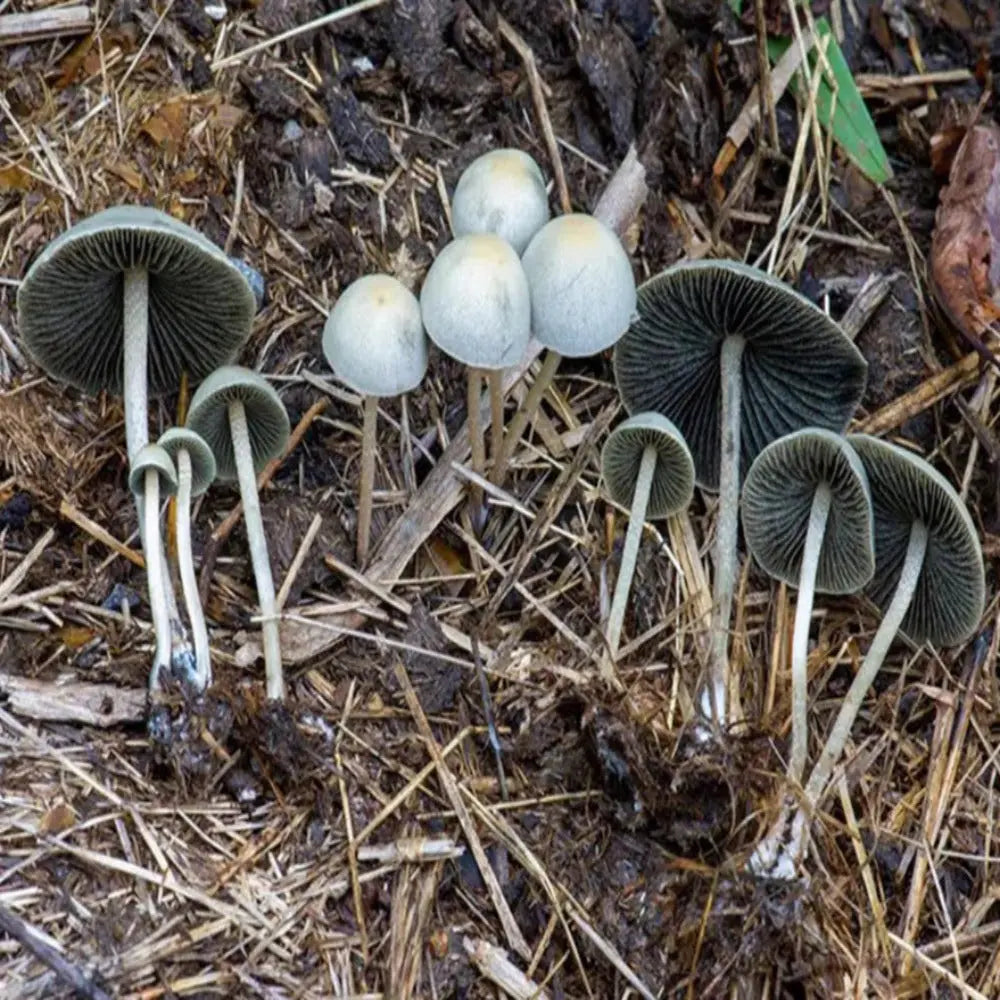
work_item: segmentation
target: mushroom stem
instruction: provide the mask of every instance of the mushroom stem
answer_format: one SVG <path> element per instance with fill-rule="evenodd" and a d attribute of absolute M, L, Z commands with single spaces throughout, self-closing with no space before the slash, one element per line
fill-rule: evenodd
<path fill-rule="evenodd" d="M 793 878 L 806 846 L 809 816 L 818 808 L 863 702 L 907 613 L 920 578 L 928 542 L 928 531 L 925 524 L 919 520 L 912 523 L 906 554 L 894 594 L 865 658 L 846 695 L 819 758 L 812 771 L 804 790 L 802 800 L 792 822 L 790 835 L 786 836 L 787 815 L 783 813 L 764 840 L 756 848 L 750 862 L 750 868 L 758 874 L 788 879 Z"/>
<path fill-rule="evenodd" d="M 171 667 L 170 618 L 163 585 L 165 577 L 164 568 L 160 561 L 161 549 L 159 544 L 152 544 L 146 553 L 147 575 L 150 607 L 156 640 L 156 647 L 153 667 L 150 673 L 149 684 L 151 690 L 158 690 L 160 671 Z M 146 538 L 156 538 L 159 533 L 159 471 L 149 467 L 144 474 L 144 492 L 142 502 L 143 525 Z"/>
<path fill-rule="evenodd" d="M 370 539 L 374 480 L 378 400 L 378 396 L 366 395 L 363 398 L 363 419 L 362 452 L 360 476 L 356 550 L 356 561 L 359 569 L 363 568 L 368 558 Z"/>
<path fill-rule="evenodd" d="M 728 335 L 722 343 L 720 364 L 721 380 L 721 442 L 718 521 L 714 556 L 715 572 L 711 633 L 711 645 L 709 674 L 711 719 L 720 731 L 726 727 L 729 675 L 728 652 L 729 630 L 737 566 L 738 514 L 740 479 L 740 435 L 742 380 L 742 361 L 745 345 L 744 337 Z"/>
<path fill-rule="evenodd" d="M 180 448 L 176 456 L 178 479 L 178 489 L 176 502 L 177 557 L 183 596 L 193 635 L 196 669 L 193 684 L 198 691 L 203 691 L 211 684 L 212 675 L 207 627 L 199 594 L 193 559 L 191 528 L 191 506 L 192 468 L 190 454 L 186 448 Z"/>
<path fill-rule="evenodd" d="M 508 464 L 528 424 L 537 411 L 545 392 L 551 384 L 563 357 L 556 351 L 548 350 L 537 375 L 523 402 L 516 412 L 507 430 L 499 461 L 495 461 L 490 480 L 496 485 L 501 485 Z"/>
<path fill-rule="evenodd" d="M 607 680 L 614 679 L 614 663 L 617 658 L 625 612 L 633 578 L 657 460 L 657 449 L 648 444 L 643 451 L 629 516 L 629 521 L 618 575 L 607 625 L 607 643 L 611 659 L 601 659 L 601 671 Z"/>
<path fill-rule="evenodd" d="M 482 369 L 469 367 L 467 377 L 467 410 L 470 440 L 472 471 L 482 477 L 485 472 L 485 443 L 480 411 L 481 401 Z M 484 499 L 482 487 L 472 483 L 470 494 L 474 515 L 474 522 L 478 522 Z"/>
<path fill-rule="evenodd" d="M 138 452 L 149 442 L 148 417 L 148 270 L 142 267 L 128 269 L 124 275 L 123 300 L 123 399 L 127 454 L 130 464 Z M 152 534 L 148 534 L 145 519 L 140 513 L 140 538 L 147 563 L 147 574 L 151 573 L 151 554 L 153 547 L 159 551 L 157 561 L 162 577 L 157 588 L 164 596 L 167 619 L 167 629 L 173 649 L 170 663 L 179 672 L 190 666 L 190 647 L 178 612 L 173 583 L 170 578 L 158 518 L 154 521 Z M 159 689 L 159 667 L 155 664 L 150 677 L 151 690 Z M 153 585 L 150 578 L 150 591 L 152 595 Z"/>
<path fill-rule="evenodd" d="M 504 443 L 504 414 L 503 369 L 489 370 L 488 379 L 491 419 L 491 455 L 493 464 L 496 465 L 502 455 Z"/>
<path fill-rule="evenodd" d="M 283 700 L 285 695 L 275 592 L 261 512 L 244 405 L 242 401 L 235 399 L 228 403 L 228 412 L 233 449 L 253 570 L 255 577 L 262 621 L 261 625 L 264 654 L 267 698 L 274 700 Z"/>
<path fill-rule="evenodd" d="M 808 673 L 807 668 L 809 631 L 814 600 L 816 577 L 832 500 L 832 491 L 826 482 L 819 484 L 814 494 L 804 546 L 800 573 L 793 635 L 791 669 L 792 687 L 792 741 L 788 772 L 789 778 L 796 783 L 801 782 L 807 760 Z"/>

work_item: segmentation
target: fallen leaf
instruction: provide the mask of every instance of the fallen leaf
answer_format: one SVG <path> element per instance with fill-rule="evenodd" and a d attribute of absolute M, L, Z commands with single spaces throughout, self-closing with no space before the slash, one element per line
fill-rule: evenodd
<path fill-rule="evenodd" d="M 95 34 L 89 34 L 72 48 L 69 53 L 60 63 L 60 74 L 55 84 L 55 89 L 64 90 L 75 81 L 80 71 L 84 66 L 88 56 L 92 50 L 95 38 Z"/>
<path fill-rule="evenodd" d="M 80 626 L 65 626 L 57 631 L 56 636 L 68 649 L 78 649 L 84 646 L 95 637 L 94 631 L 88 628 Z"/>
<path fill-rule="evenodd" d="M 140 127 L 140 131 L 147 135 L 170 156 L 176 153 L 186 137 L 189 124 L 189 106 L 187 101 L 176 99 L 164 102 Z"/>
<path fill-rule="evenodd" d="M 932 289 L 937 301 L 956 330 L 982 350 L 982 337 L 1000 316 L 1000 127 L 992 122 L 979 122 L 968 129 L 953 159 L 947 186 L 942 190 L 932 238 L 930 268 Z"/>
<path fill-rule="evenodd" d="M 107 166 L 109 170 L 137 191 L 142 191 L 144 184 L 141 174 L 130 164 L 124 161 L 118 161 Z"/>
<path fill-rule="evenodd" d="M 32 185 L 32 179 L 30 174 L 16 163 L 0 168 L 0 190 L 10 190 L 29 191 Z"/>
<path fill-rule="evenodd" d="M 49 809 L 42 817 L 39 824 L 39 833 L 46 835 L 59 834 L 69 829 L 76 824 L 77 818 L 75 813 L 71 806 L 64 802 L 60 802 Z"/>

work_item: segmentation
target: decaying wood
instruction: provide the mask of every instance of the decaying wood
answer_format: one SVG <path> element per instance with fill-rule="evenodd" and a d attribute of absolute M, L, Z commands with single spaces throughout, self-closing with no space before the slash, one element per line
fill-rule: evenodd
<path fill-rule="evenodd" d="M 512 963 L 504 950 L 484 940 L 466 937 L 463 941 L 464 948 L 470 959 L 484 977 L 488 979 L 501 989 L 507 996 L 520 1000 L 549 1000 L 550 996 L 549 992 L 536 985 L 518 968 Z"/>
<path fill-rule="evenodd" d="M 23 13 L 0 14 L 0 46 L 25 43 L 59 36 L 85 34 L 93 28 L 93 17 L 90 7 L 83 5 L 35 11 Z"/>
<path fill-rule="evenodd" d="M 452 465 L 466 462 L 471 452 L 467 422 L 456 434 L 414 496 L 408 508 L 386 533 L 378 547 L 366 575 L 383 588 L 390 589 L 403 573 L 411 559 L 444 518 L 461 501 L 465 484 Z M 633 147 L 624 159 L 599 200 L 593 213 L 621 236 L 640 210 L 646 194 L 645 171 Z M 283 623 L 281 639 L 284 660 L 291 664 L 302 662 L 333 648 L 341 636 L 329 626 L 357 629 L 365 621 L 359 613 L 316 618 L 316 624 L 305 625 L 301 620 Z M 533 339 L 520 365 L 505 371 L 503 384 L 505 393 L 520 380 L 541 352 L 542 346 Z M 491 416 L 488 396 L 483 397 L 480 417 L 483 430 L 489 429 Z"/>
<path fill-rule="evenodd" d="M 34 680 L 0 671 L 0 701 L 15 715 L 41 721 L 69 722 L 99 727 L 109 727 L 125 723 L 139 723 L 145 718 L 147 693 L 146 688 L 129 688 L 111 684 L 89 683 L 74 681 L 65 683 Z"/>

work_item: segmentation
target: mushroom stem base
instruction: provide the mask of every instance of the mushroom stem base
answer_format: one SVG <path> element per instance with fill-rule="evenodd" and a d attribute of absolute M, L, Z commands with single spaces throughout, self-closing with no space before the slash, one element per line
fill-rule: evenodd
<path fill-rule="evenodd" d="M 792 697 L 792 741 L 788 775 L 793 782 L 801 782 L 804 773 L 808 749 L 808 638 L 814 600 L 816 576 L 823 545 L 833 494 L 827 483 L 820 483 L 814 494 L 804 546 L 800 571 L 793 635 L 791 669 Z"/>
<path fill-rule="evenodd" d="M 177 556 L 183 596 L 193 635 L 195 659 L 195 672 L 192 683 L 197 691 L 204 691 L 212 683 L 212 676 L 207 628 L 199 594 L 193 559 L 191 529 L 191 504 L 192 470 L 190 454 L 184 447 L 177 452 L 178 489 L 176 509 L 177 541 Z"/>
<path fill-rule="evenodd" d="M 285 692 L 280 646 L 279 624 L 277 619 L 275 591 L 261 511 L 244 404 L 239 400 L 231 400 L 228 406 L 230 429 L 252 565 L 255 577 L 262 621 L 261 625 L 266 677 L 266 692 L 269 699 L 284 700 Z"/>

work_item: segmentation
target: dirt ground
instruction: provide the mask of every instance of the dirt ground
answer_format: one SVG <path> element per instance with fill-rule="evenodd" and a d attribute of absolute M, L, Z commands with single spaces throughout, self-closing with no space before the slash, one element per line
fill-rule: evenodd
<path fill-rule="evenodd" d="M 970 117 L 985 90 L 1000 98 L 1000 13 L 990 0 L 813 3 L 844 26 L 843 50 L 875 120 L 895 176 L 880 190 L 833 148 L 799 141 L 806 112 L 789 93 L 774 105 L 776 131 L 754 128 L 721 178 L 712 167 L 758 76 L 752 3 L 741 20 L 720 0 L 387 0 L 276 44 L 274 38 L 342 6 L 318 0 L 219 3 L 118 1 L 96 3 L 97 31 L 0 47 L 0 904 L 35 928 L 55 951 L 94 982 L 75 996 L 304 998 L 1000 997 L 1000 909 L 996 830 L 1000 698 L 993 631 L 1000 506 L 995 380 L 985 363 L 933 400 L 919 388 L 970 350 L 932 310 L 924 271 L 943 177 L 932 160 L 931 136 Z M 646 172 L 646 201 L 626 236 L 640 280 L 687 255 L 758 259 L 840 319 L 874 275 L 879 293 L 856 338 L 871 368 L 855 426 L 914 442 L 965 496 L 987 554 L 988 603 L 981 633 L 963 650 L 914 649 L 898 641 L 853 731 L 851 763 L 815 825 L 808 885 L 785 888 L 749 879 L 743 866 L 779 800 L 788 737 L 790 594 L 745 564 L 732 643 L 750 726 L 728 740 L 726 754 L 693 752 L 684 736 L 704 663 L 699 624 L 714 524 L 714 498 L 698 495 L 689 515 L 644 536 L 617 693 L 600 684 L 594 661 L 626 523 L 599 489 L 600 435 L 621 416 L 608 355 L 566 363 L 479 536 L 460 503 L 422 543 L 397 580 L 351 579 L 361 427 L 357 397 L 333 379 L 319 347 L 323 320 L 342 287 L 367 271 L 390 271 L 413 289 L 450 235 L 446 200 L 464 166 L 492 146 L 516 146 L 534 155 L 561 203 L 554 149 L 572 209 L 589 211 L 633 145 Z M 284 603 L 289 650 L 308 616 L 352 613 L 355 627 L 288 661 L 288 709 L 266 709 L 254 642 L 256 597 L 242 524 L 220 529 L 239 498 L 234 486 L 216 485 L 196 508 L 196 546 L 212 631 L 216 683 L 204 705 L 171 705 L 167 727 L 150 734 L 141 705 L 152 645 L 118 399 L 84 397 L 44 378 L 18 346 L 17 283 L 48 241 L 76 220 L 115 203 L 152 204 L 190 223 L 264 275 L 267 294 L 240 362 L 268 373 L 302 434 L 261 495 L 278 585 L 308 538 Z M 425 384 L 406 401 L 383 400 L 373 543 L 397 527 L 465 416 L 465 376 L 458 363 L 435 353 Z M 879 619 L 869 602 L 838 597 L 821 605 L 811 711 L 814 755 Z M 75 995 L 45 962 L 0 930 L 0 999 Z M 74 701 L 83 685 L 107 684 L 99 726 L 38 717 L 45 699 Z M 528 979 L 496 986 L 481 969 L 496 961 L 499 948 Z M 184 397 L 153 402 L 153 433 L 173 424 Z M 773 31 L 789 31 L 788 6 L 763 0 L 760 11 Z M 0 1 L 0 16 L 52 5 Z M 401 447 L 403 416 L 418 447 Z"/>

